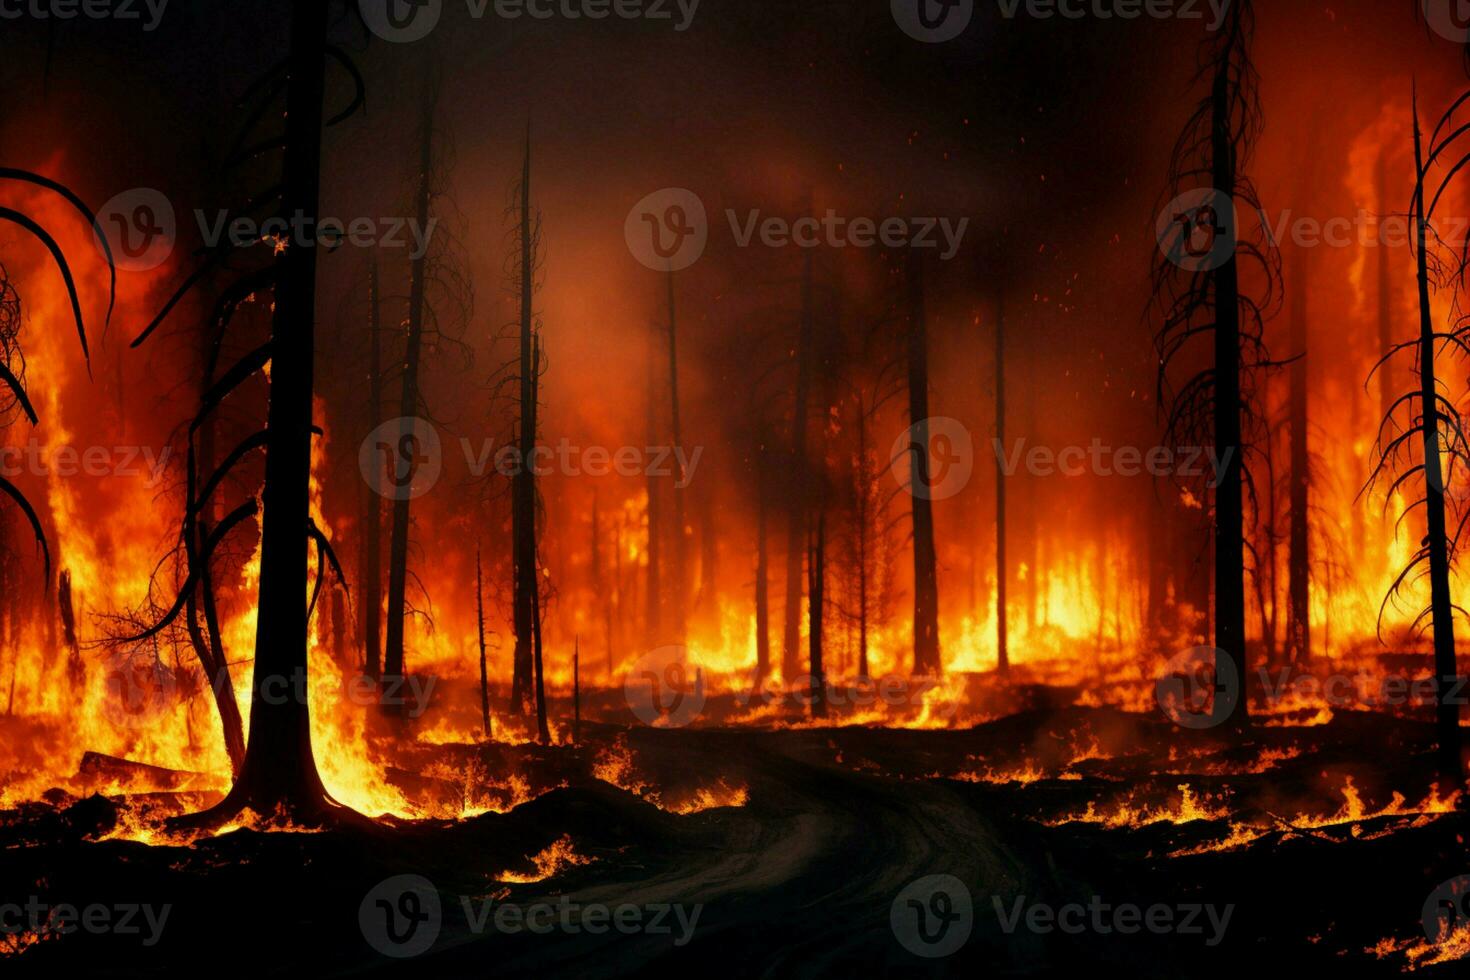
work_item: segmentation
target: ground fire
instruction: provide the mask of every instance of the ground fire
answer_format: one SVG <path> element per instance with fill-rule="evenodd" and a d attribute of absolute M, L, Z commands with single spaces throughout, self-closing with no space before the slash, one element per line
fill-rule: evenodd
<path fill-rule="evenodd" d="M 6 111 L 0 119 L 0 964 L 15 975 L 388 974 L 543 976 L 1051 976 L 1108 969 L 1145 977 L 1305 974 L 1459 976 L 1470 953 L 1466 628 L 1470 472 L 1470 28 L 1454 0 L 1300 2 L 603 0 L 271 0 L 253 5 L 30 1 L 0 7 Z"/>

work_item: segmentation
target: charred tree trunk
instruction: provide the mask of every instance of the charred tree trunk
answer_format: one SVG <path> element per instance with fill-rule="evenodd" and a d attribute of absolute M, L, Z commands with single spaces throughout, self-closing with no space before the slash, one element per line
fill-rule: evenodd
<path fill-rule="evenodd" d="M 537 602 L 536 485 L 532 464 L 536 437 L 536 376 L 539 369 L 534 330 L 534 236 L 532 203 L 530 128 L 528 123 L 524 150 L 520 195 L 519 285 L 520 303 L 519 370 L 519 465 L 513 477 L 513 620 L 515 635 L 511 704 L 521 715 L 527 712 L 534 693 L 533 669 Z"/>
<path fill-rule="evenodd" d="M 645 641 L 654 646 L 662 644 L 662 630 L 663 584 L 661 576 L 661 520 L 660 516 L 661 484 L 650 466 L 646 479 L 647 505 L 646 521 L 647 529 L 646 545 L 647 579 L 645 598 Z M 658 446 L 659 430 L 657 419 L 657 356 L 652 334 L 650 334 L 648 365 L 647 422 L 648 445 Z"/>
<path fill-rule="evenodd" d="M 870 678 L 869 652 L 870 556 L 874 474 L 869 458 L 868 435 L 868 410 L 860 394 L 858 404 L 858 464 L 860 468 L 856 498 L 855 529 L 858 584 L 857 592 L 858 658 L 858 678 L 864 681 Z"/>
<path fill-rule="evenodd" d="M 766 456 L 763 449 L 756 457 L 757 475 L 756 495 L 757 501 L 755 592 L 754 596 L 757 663 L 756 667 L 755 688 L 759 690 L 770 673 L 769 603 L 768 590 L 769 566 L 768 560 L 767 519 Z"/>
<path fill-rule="evenodd" d="M 1007 478 L 1001 453 L 996 453 L 996 605 L 997 669 L 1000 676 L 1005 678 L 1009 673 L 1008 628 L 1008 601 L 1009 569 L 1007 554 Z M 994 378 L 995 400 L 995 424 L 997 445 L 1004 447 L 1006 437 L 1005 366 L 1005 309 L 1003 292 L 997 298 Z M 1036 569 L 1031 569 L 1033 577 L 1038 574 Z"/>
<path fill-rule="evenodd" d="M 364 508 L 363 540 L 361 550 L 363 561 L 361 576 L 363 594 L 362 601 L 363 632 L 365 647 L 365 673 L 376 682 L 382 671 L 382 593 L 381 570 L 382 504 L 380 495 L 372 485 L 367 485 Z M 368 422 L 369 432 L 376 431 L 382 422 L 382 372 L 380 282 L 377 263 L 375 257 L 370 272 L 369 349 L 370 353 Z"/>
<path fill-rule="evenodd" d="M 806 469 L 808 412 L 812 374 L 813 349 L 815 337 L 812 257 L 809 249 L 804 256 L 799 333 L 797 348 L 797 372 L 791 437 L 792 441 L 790 476 L 792 483 L 789 500 L 782 658 L 782 679 L 789 684 L 799 673 L 800 624 L 803 584 L 803 554 L 807 531 Z"/>
<path fill-rule="evenodd" d="M 529 545 L 529 586 L 532 603 L 534 639 L 534 696 L 538 735 L 542 745 L 550 742 L 544 684 L 543 661 L 543 614 L 541 592 L 541 577 L 539 573 L 535 531 L 536 503 L 534 489 L 526 517 Z M 531 357 L 533 370 L 529 381 L 529 398 L 530 412 L 526 423 L 530 436 L 525 445 L 533 448 L 538 430 L 540 343 L 539 334 L 533 334 Z M 531 478 L 530 451 L 522 457 L 523 463 L 522 470 Z"/>
<path fill-rule="evenodd" d="M 309 700 L 280 694 L 307 677 L 307 540 L 311 459 L 316 251 L 310 244 L 289 241 L 279 263 L 271 336 L 271 364 L 263 504 L 257 628 L 248 744 L 239 776 L 224 802 L 203 817 L 211 821 L 226 819 L 247 807 L 260 814 L 282 813 L 298 821 L 318 821 L 331 805 L 316 766 L 311 741 Z M 314 219 L 318 212 L 327 17 L 328 5 L 312 0 L 294 0 L 289 61 L 282 212 Z"/>
<path fill-rule="evenodd" d="M 193 647 L 208 681 L 220 720 L 226 749 L 234 776 L 239 776 L 245 753 L 243 722 L 228 666 L 214 593 L 211 563 L 201 555 L 211 533 L 210 507 L 198 508 L 199 473 L 213 473 L 215 465 L 215 417 L 211 412 L 200 425 L 197 440 L 197 450 L 188 454 L 186 480 L 186 513 L 183 532 L 186 562 L 190 571 L 197 570 L 199 578 L 197 590 L 190 592 L 186 604 L 186 627 Z M 203 357 L 201 404 L 213 382 L 209 366 L 214 337 L 206 330 Z M 202 629 L 199 618 L 201 607 L 204 615 Z"/>
<path fill-rule="evenodd" d="M 70 572 L 64 569 L 60 572 L 58 592 L 58 613 L 62 628 L 62 641 L 67 651 L 67 669 L 68 679 L 74 690 L 79 693 L 85 688 L 85 672 L 76 630 L 76 619 Z"/>
<path fill-rule="evenodd" d="M 1214 443 L 1223 467 L 1215 492 L 1214 561 L 1214 600 L 1215 644 L 1233 663 L 1241 688 L 1229 721 L 1236 728 L 1249 725 L 1249 712 L 1245 634 L 1241 354 L 1239 267 L 1234 250 L 1214 275 L 1215 298 L 1214 347 Z M 1236 149 L 1231 132 L 1232 93 L 1231 70 L 1227 61 L 1214 79 L 1211 154 L 1214 187 L 1227 189 L 1237 187 Z"/>
<path fill-rule="evenodd" d="M 1309 559 L 1309 491 L 1310 485 L 1308 443 L 1307 301 L 1310 264 L 1306 251 L 1301 249 L 1291 286 L 1290 343 L 1293 360 L 1290 368 L 1289 415 L 1290 443 L 1290 519 L 1288 555 L 1288 589 L 1289 595 L 1286 654 L 1296 664 L 1305 664 L 1310 660 Z"/>
<path fill-rule="evenodd" d="M 401 686 L 405 668 L 404 636 L 407 612 L 406 594 L 410 523 L 410 494 L 401 490 L 394 494 L 390 538 L 387 627 L 383 669 L 384 678 L 391 684 Z M 419 409 L 420 396 L 418 378 L 421 358 L 427 287 L 427 250 L 420 250 L 413 260 L 399 417 L 405 420 L 398 445 L 402 451 L 414 437 L 413 421 Z M 420 229 L 428 227 L 431 200 L 433 128 L 436 102 L 432 77 L 426 74 L 422 105 L 419 168 L 415 207 Z"/>
<path fill-rule="evenodd" d="M 573 679 L 573 705 L 574 709 L 572 733 L 572 743 L 577 745 L 580 741 L 580 723 L 581 719 L 580 702 L 580 636 L 574 636 Z"/>
<path fill-rule="evenodd" d="M 909 260 L 909 293 L 910 315 L 907 362 L 911 453 L 910 491 L 912 512 L 914 578 L 914 674 L 924 676 L 936 676 L 942 673 L 938 626 L 937 565 L 929 467 L 929 431 L 927 330 L 922 277 L 922 261 L 918 252 L 912 251 Z"/>
<path fill-rule="evenodd" d="M 675 477 L 671 490 L 673 501 L 674 538 L 672 606 L 675 642 L 682 644 L 686 639 L 688 590 L 687 537 L 684 492 L 685 477 L 678 454 L 682 450 L 680 406 L 678 381 L 677 322 L 674 272 L 670 271 L 667 277 L 669 384 L 671 412 L 672 444 L 675 451 Z"/>
<path fill-rule="evenodd" d="M 825 521 L 823 516 L 819 516 L 814 541 L 809 547 L 808 571 L 809 577 L 809 651 L 811 715 L 815 717 L 826 717 L 827 705 L 823 650 L 825 559 Z"/>
<path fill-rule="evenodd" d="M 1433 634 L 1439 752 L 1439 765 L 1443 776 L 1458 783 L 1462 775 L 1458 696 L 1458 673 L 1453 624 L 1453 607 L 1449 578 L 1449 547 L 1445 511 L 1445 489 L 1440 428 L 1445 419 L 1441 410 L 1435 358 L 1435 334 L 1429 282 L 1429 222 L 1426 214 L 1424 157 L 1421 133 L 1416 106 L 1414 125 L 1414 142 L 1417 182 L 1414 217 L 1417 254 L 1417 281 L 1420 321 L 1418 358 L 1422 443 L 1431 598 L 1430 609 Z"/>
<path fill-rule="evenodd" d="M 481 707 L 482 711 L 482 729 L 486 739 L 493 739 L 493 731 L 490 704 L 483 596 L 483 579 L 480 549 L 477 545 L 476 556 L 476 595 L 477 629 L 479 656 Z"/>

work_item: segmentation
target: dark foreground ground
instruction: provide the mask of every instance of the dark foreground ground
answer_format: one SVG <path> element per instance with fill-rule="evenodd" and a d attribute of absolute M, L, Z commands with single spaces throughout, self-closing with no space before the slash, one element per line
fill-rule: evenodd
<path fill-rule="evenodd" d="M 1424 977 L 1464 976 L 1465 961 L 1427 965 L 1441 951 L 1427 942 L 1421 916 L 1437 885 L 1470 872 L 1464 815 L 1419 813 L 1431 783 L 1422 725 L 1341 710 L 1327 726 L 1258 728 L 1246 746 L 1108 709 L 1035 710 L 966 730 L 801 729 L 775 731 L 585 727 L 578 748 L 440 746 L 431 752 L 481 762 L 489 773 L 525 772 L 540 796 L 510 811 L 455 821 L 394 822 L 377 831 L 271 834 L 242 829 L 180 847 L 104 839 L 120 812 L 99 796 L 0 814 L 0 903 L 102 906 L 116 923 L 127 905 L 170 909 L 155 942 L 141 912 L 136 935 L 103 928 L 9 939 L 28 948 L 0 959 L 5 976 L 387 975 L 492 977 L 711 976 L 1058 976 L 1079 974 L 1148 977 L 1395 975 L 1412 962 Z M 681 814 L 659 807 L 706 786 L 744 787 L 746 803 Z M 531 858 L 568 837 L 574 863 Z M 1026 783 L 974 781 L 988 769 L 992 780 L 1020 770 Z M 1234 836 L 1240 846 L 1187 855 Z M 1341 792 L 1349 775 L 1356 804 Z M 444 791 L 423 780 L 416 792 Z"/>

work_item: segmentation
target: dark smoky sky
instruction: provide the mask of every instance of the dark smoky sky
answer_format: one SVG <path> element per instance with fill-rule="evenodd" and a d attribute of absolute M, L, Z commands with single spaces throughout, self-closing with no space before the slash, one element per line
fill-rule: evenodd
<path fill-rule="evenodd" d="M 1155 429 L 1150 328 L 1144 320 L 1153 225 L 1173 141 L 1201 90 L 1194 73 L 1209 6 L 1179 0 L 1204 18 L 1100 18 L 1090 0 L 1083 18 L 1006 17 L 998 0 L 981 0 L 964 36 L 943 44 L 920 44 L 898 29 L 887 1 L 702 0 L 687 31 L 666 21 L 473 18 L 463 0 L 445 0 L 443 16 L 428 40 L 396 45 L 368 35 L 354 16 L 340 12 L 332 37 L 359 66 L 368 89 L 366 110 L 331 131 L 324 148 L 323 212 L 344 217 L 407 214 L 420 81 L 430 64 L 440 80 L 440 149 L 452 146 L 443 208 L 476 289 L 475 312 L 465 335 L 477 357 L 471 370 L 436 362 L 426 382 L 435 413 L 460 433 L 502 435 L 484 409 L 485 376 L 507 355 L 489 340 L 514 311 L 504 274 L 509 225 L 504 213 L 528 121 L 532 127 L 536 201 L 545 216 L 544 284 L 538 301 L 553 367 L 546 382 L 548 434 L 617 441 L 642 439 L 644 348 L 662 302 L 659 278 L 632 260 L 622 236 L 632 203 L 664 186 L 693 189 L 709 209 L 712 241 L 705 257 L 680 279 L 688 427 L 738 446 L 749 439 L 753 378 L 793 340 L 780 332 L 795 305 L 801 257 L 793 250 L 734 249 L 724 211 L 798 217 L 812 201 L 850 216 L 927 215 L 970 219 L 962 252 L 930 275 L 935 408 L 987 432 L 988 314 L 1003 283 L 1016 326 L 1012 340 L 1016 386 L 1041 404 L 1036 431 L 1055 440 L 1144 439 Z M 5 111 L 0 114 L 0 146 L 8 163 L 45 169 L 55 164 L 92 201 L 141 185 L 163 189 L 182 216 L 231 204 L 206 174 L 241 117 L 234 100 L 286 53 L 286 3 L 172 0 L 155 31 L 129 21 L 0 20 Z M 1296 199 L 1302 159 L 1317 160 L 1318 190 L 1339 186 L 1346 146 L 1390 98 L 1406 99 L 1411 79 L 1441 95 L 1460 71 L 1457 49 L 1423 27 L 1410 0 L 1279 0 L 1259 5 L 1255 51 L 1267 126 L 1255 156 L 1264 195 Z M 346 248 L 322 260 L 322 391 L 346 399 L 363 351 L 350 326 L 361 307 L 366 257 Z M 868 317 L 884 273 L 877 260 L 822 254 L 820 275 L 843 286 L 844 317 Z M 345 72 L 332 69 L 328 102 L 344 106 L 352 89 Z M 1324 189 L 1325 208 L 1350 203 Z"/>

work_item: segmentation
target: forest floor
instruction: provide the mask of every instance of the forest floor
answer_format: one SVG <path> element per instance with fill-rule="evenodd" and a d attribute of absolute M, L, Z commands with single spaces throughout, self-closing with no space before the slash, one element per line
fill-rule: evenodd
<path fill-rule="evenodd" d="M 164 791 L 113 798 L 62 794 L 0 815 L 0 926 L 30 902 L 51 924 L 0 937 L 5 974 L 332 976 L 405 972 L 429 976 L 1058 976 L 1097 971 L 1141 978 L 1309 974 L 1463 976 L 1467 928 L 1427 939 L 1422 914 L 1438 906 L 1437 887 L 1470 873 L 1469 820 L 1433 782 L 1428 726 L 1383 714 L 1337 710 L 1325 725 L 1255 727 L 1244 742 L 1113 709 L 1045 706 L 965 729 L 906 730 L 848 727 L 658 729 L 583 723 L 578 746 L 422 745 L 395 775 L 407 795 L 514 796 L 495 811 L 454 820 L 385 820 L 380 829 L 264 833 L 242 828 L 179 844 L 140 843 L 128 829 L 142 811 L 198 805 Z M 66 905 L 92 924 L 58 933 Z"/>

